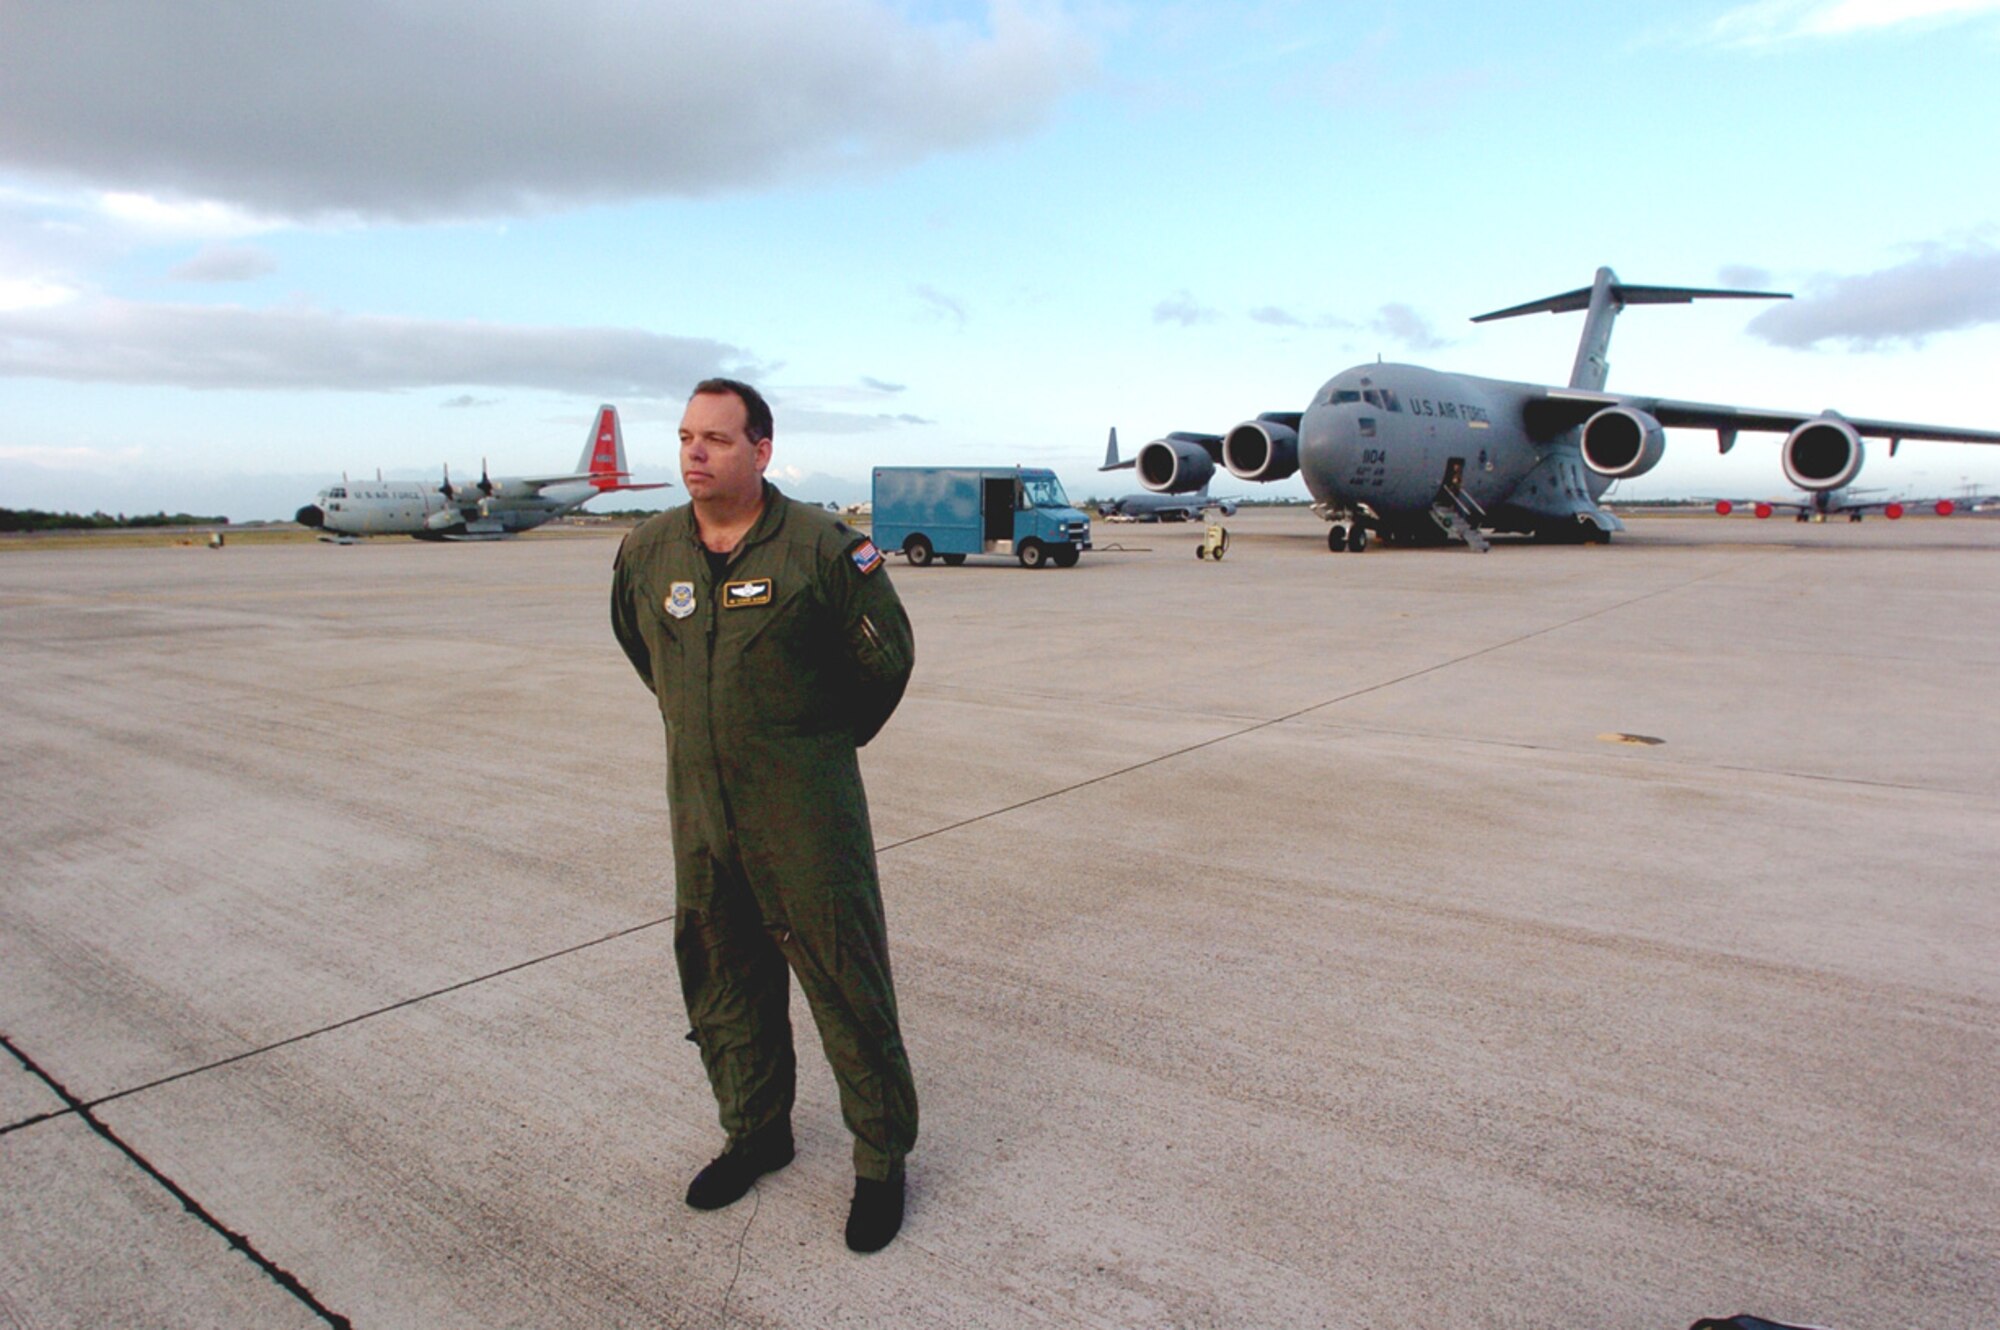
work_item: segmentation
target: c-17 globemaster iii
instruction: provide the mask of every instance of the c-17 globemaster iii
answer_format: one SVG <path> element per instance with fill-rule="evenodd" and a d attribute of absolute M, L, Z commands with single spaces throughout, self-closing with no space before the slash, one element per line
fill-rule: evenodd
<path fill-rule="evenodd" d="M 1330 526 L 1328 548 L 1361 551 L 1373 533 L 1395 540 L 1461 540 L 1476 551 L 1488 548 L 1481 529 L 1532 533 L 1541 538 L 1606 541 L 1623 524 L 1597 502 L 1612 482 L 1643 475 L 1662 459 L 1667 428 L 1713 429 L 1725 454 L 1743 431 L 1784 433 L 1780 464 L 1789 483 L 1814 494 L 1850 486 L 1863 467 L 1863 437 L 1888 438 L 1892 457 L 1902 439 L 2000 444 L 2000 432 L 1845 417 L 1839 413 L 1762 410 L 1605 391 L 1609 339 L 1616 316 L 1627 305 L 1689 302 L 1709 298 L 1790 298 L 1782 293 L 1632 285 L 1600 267 L 1592 286 L 1477 316 L 1478 323 L 1537 312 L 1588 311 L 1569 384 L 1557 387 L 1476 377 L 1402 364 L 1367 364 L 1345 370 L 1323 384 L 1303 411 L 1267 412 L 1220 435 L 1177 431 L 1148 443 L 1131 460 L 1144 487 L 1157 493 L 1188 493 L 1207 484 L 1218 463 L 1242 481 L 1277 481 L 1299 473 Z"/>
<path fill-rule="evenodd" d="M 505 538 L 567 513 L 601 494 L 668 487 L 665 483 L 629 484 L 622 433 L 615 407 L 607 404 L 598 409 L 574 474 L 542 477 L 488 477 L 483 466 L 480 480 L 454 486 L 446 467 L 441 485 L 402 481 L 345 481 L 320 492 L 315 502 L 298 510 L 295 521 L 323 531 L 322 539 L 348 543 L 363 535 L 403 534 L 430 540 L 488 540 Z"/>

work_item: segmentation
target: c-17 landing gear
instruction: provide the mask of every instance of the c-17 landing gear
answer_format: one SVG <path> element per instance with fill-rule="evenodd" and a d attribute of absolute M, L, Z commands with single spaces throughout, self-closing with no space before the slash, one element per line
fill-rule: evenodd
<path fill-rule="evenodd" d="M 1341 552 L 1346 548 L 1347 540 L 1347 530 L 1343 525 L 1336 523 L 1329 528 L 1327 539 L 1328 548 L 1330 552 Z"/>

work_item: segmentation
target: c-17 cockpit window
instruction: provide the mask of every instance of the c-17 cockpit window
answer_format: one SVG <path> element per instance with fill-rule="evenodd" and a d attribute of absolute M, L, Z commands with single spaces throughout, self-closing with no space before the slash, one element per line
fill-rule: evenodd
<path fill-rule="evenodd" d="M 1356 403 L 1361 400 L 1361 393 L 1352 389 L 1337 389 L 1330 395 L 1329 402 L 1333 404 Z"/>

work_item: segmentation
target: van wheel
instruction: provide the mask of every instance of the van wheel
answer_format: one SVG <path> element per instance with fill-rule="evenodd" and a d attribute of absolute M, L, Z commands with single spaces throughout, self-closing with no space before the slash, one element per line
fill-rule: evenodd
<path fill-rule="evenodd" d="M 933 547 L 927 538 L 919 534 L 914 534 L 906 539 L 903 550 L 910 564 L 915 567 L 923 567 L 929 565 L 933 558 Z"/>
<path fill-rule="evenodd" d="M 1056 548 L 1053 553 L 1052 558 L 1057 567 L 1066 569 L 1076 566 L 1080 558 L 1080 552 L 1075 545 L 1064 545 Z"/>
<path fill-rule="evenodd" d="M 962 553 L 947 553 L 940 556 L 944 565 L 955 567 L 963 565 L 966 559 L 966 555 Z"/>
<path fill-rule="evenodd" d="M 1018 560 L 1024 568 L 1033 569 L 1042 567 L 1047 560 L 1047 550 L 1038 540 L 1028 539 L 1021 544 L 1018 553 Z"/>

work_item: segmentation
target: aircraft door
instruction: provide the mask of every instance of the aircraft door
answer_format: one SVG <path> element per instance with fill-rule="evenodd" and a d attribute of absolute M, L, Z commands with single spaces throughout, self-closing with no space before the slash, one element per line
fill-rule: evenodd
<path fill-rule="evenodd" d="M 1462 491 L 1465 465 L 1465 458 L 1453 457 L 1447 460 L 1442 487 L 1448 494 L 1457 495 Z"/>

